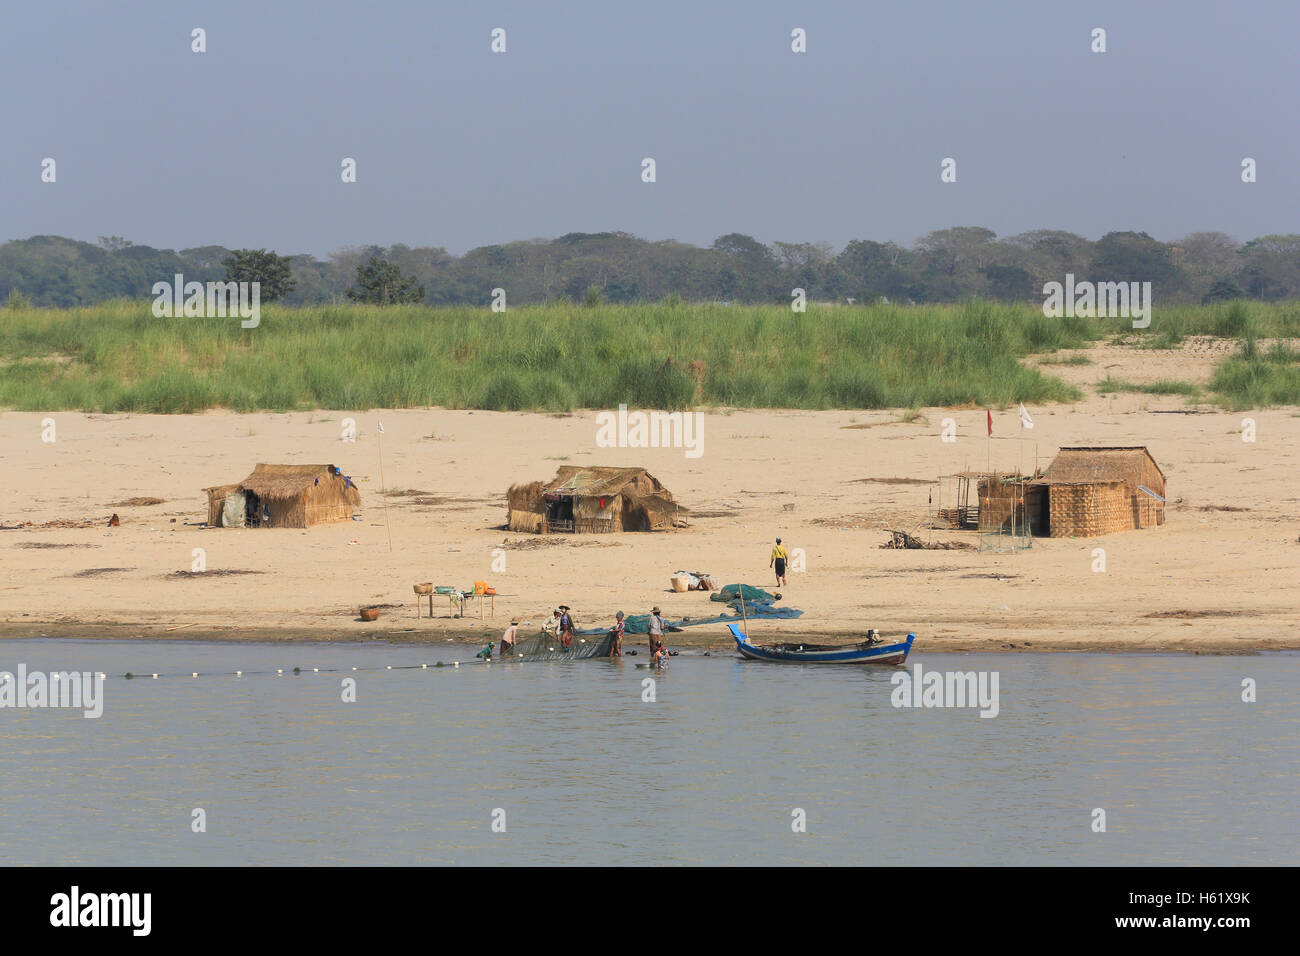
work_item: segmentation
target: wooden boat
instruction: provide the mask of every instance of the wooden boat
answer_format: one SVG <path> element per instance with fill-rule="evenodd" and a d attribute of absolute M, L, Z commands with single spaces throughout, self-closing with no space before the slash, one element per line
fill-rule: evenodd
<path fill-rule="evenodd" d="M 915 633 L 909 633 L 905 642 L 888 644 L 882 642 L 873 634 L 866 640 L 857 644 L 837 645 L 824 645 L 804 643 L 783 643 L 767 645 L 753 644 L 736 624 L 728 624 L 740 654 L 747 659 L 776 662 L 822 664 L 854 664 L 859 663 L 904 664 L 915 638 Z"/>

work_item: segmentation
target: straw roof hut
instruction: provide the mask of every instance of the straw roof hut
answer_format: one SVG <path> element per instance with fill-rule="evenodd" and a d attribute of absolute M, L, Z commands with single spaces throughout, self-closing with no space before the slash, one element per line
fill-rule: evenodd
<path fill-rule="evenodd" d="M 567 532 L 582 533 L 667 530 L 675 527 L 689 511 L 677 504 L 669 490 L 643 468 L 562 466 L 549 482 L 538 481 L 510 486 L 507 495 L 508 509 L 507 524 L 508 530 L 535 533 Z"/>
<path fill-rule="evenodd" d="M 1030 483 L 1027 496 L 1035 498 L 1030 507 L 1046 516 L 1045 526 L 1037 530 L 1052 537 L 1092 537 L 1117 532 L 1163 525 L 1165 513 L 1166 477 L 1145 446 L 1121 446 L 1087 447 L 1063 447 L 1040 479 Z"/>
<path fill-rule="evenodd" d="M 258 463 L 252 473 L 240 483 L 215 486 L 204 489 L 208 495 L 208 525 L 212 527 L 241 527 L 245 526 L 297 528 L 350 519 L 361 506 L 361 499 L 355 484 L 334 465 L 281 465 Z"/>

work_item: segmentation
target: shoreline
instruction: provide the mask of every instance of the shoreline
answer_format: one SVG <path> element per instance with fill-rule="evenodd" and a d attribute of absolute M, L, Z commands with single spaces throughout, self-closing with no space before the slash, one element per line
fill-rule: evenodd
<path fill-rule="evenodd" d="M 363 644 L 374 643 L 439 646 L 450 644 L 476 648 L 500 636 L 498 626 L 486 631 L 455 627 L 435 632 L 425 629 L 389 627 L 348 629 L 332 627 L 190 627 L 168 631 L 162 624 L 111 622 L 21 622 L 0 621 L 0 642 L 19 640 L 177 641 L 182 643 L 339 644 Z M 1190 639 L 1119 639 L 1085 640 L 1070 637 L 1009 641 L 939 635 L 927 638 L 919 631 L 913 653 L 1061 653 L 1174 654 L 1196 656 L 1255 656 L 1267 652 L 1300 651 L 1300 634 L 1244 649 L 1239 641 Z M 692 634 L 691 629 L 667 635 L 670 648 L 715 652 L 733 650 L 732 642 L 707 633 Z M 854 643 L 842 632 L 812 629 L 763 635 L 763 640 L 804 640 L 817 643 Z M 640 650 L 644 635 L 626 635 L 624 649 Z"/>
<path fill-rule="evenodd" d="M 984 410 L 927 409 L 908 422 L 877 413 L 738 411 L 710 416 L 708 457 L 694 460 L 678 448 L 608 449 L 598 446 L 592 417 L 430 410 L 384 410 L 384 476 L 380 476 L 377 429 L 342 442 L 338 418 L 304 413 L 126 417 L 60 414 L 58 442 L 42 443 L 40 416 L 21 412 L 0 416 L 0 458 L 10 482 L 5 522 L 26 524 L 0 534 L 0 636 L 285 643 L 362 642 L 484 645 L 498 639 L 514 615 L 527 635 L 561 602 L 571 605 L 580 628 L 608 627 L 617 611 L 642 615 L 658 603 L 669 621 L 712 618 L 724 609 L 702 592 L 673 592 L 669 579 L 679 568 L 775 591 L 769 557 L 778 536 L 798 559 L 780 590 L 782 606 L 803 610 L 801 618 L 750 620 L 754 642 L 853 643 L 873 627 L 889 642 L 917 633 L 916 652 L 1058 652 L 1231 654 L 1300 649 L 1300 614 L 1284 582 L 1300 579 L 1294 476 L 1300 453 L 1294 410 L 1256 411 L 1259 443 L 1243 442 L 1237 415 L 1167 415 L 1182 399 L 1121 395 L 1069 408 L 1037 408 L 1033 437 L 1020 440 L 1016 421 L 999 416 L 990 442 Z M 982 550 L 977 532 L 928 528 L 950 491 L 937 478 L 986 461 L 1033 470 L 1072 444 L 1147 447 L 1169 479 L 1166 522 L 1158 527 L 1094 537 L 1036 537 L 1027 551 Z M 547 479 L 561 464 L 644 467 L 690 511 L 689 525 L 669 531 L 545 536 L 503 529 L 511 483 Z M 256 462 L 331 463 L 345 469 L 360 490 L 363 511 L 353 520 L 303 528 L 207 529 L 206 487 L 246 475 Z M 495 616 L 480 618 L 479 601 L 455 619 L 448 601 L 425 601 L 417 619 L 414 586 L 424 581 L 468 590 L 478 580 L 496 587 Z M 1145 356 L 1110 350 L 1070 374 L 1097 375 L 1102 358 L 1114 375 L 1167 377 L 1174 372 Z M 670 646 L 734 653 L 726 627 L 714 622 L 669 635 Z M 932 548 L 888 549 L 891 529 L 908 531 Z M 382 609 L 373 624 L 357 620 L 361 606 Z M 950 417 L 958 440 L 944 442 L 939 427 Z M 377 412 L 356 419 L 374 429 Z"/>

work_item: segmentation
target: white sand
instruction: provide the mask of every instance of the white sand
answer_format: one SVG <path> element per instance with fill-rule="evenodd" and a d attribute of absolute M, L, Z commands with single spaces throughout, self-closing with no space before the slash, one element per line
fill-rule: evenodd
<path fill-rule="evenodd" d="M 1294 408 L 1256 412 L 1257 442 L 1241 441 L 1242 414 L 1154 414 L 1186 407 L 1182 398 L 1124 395 L 1032 410 L 1037 425 L 1022 441 L 1014 408 L 995 412 L 994 467 L 1046 465 L 1060 444 L 1146 444 L 1168 477 L 1168 517 L 1164 527 L 1091 539 L 1035 539 L 1032 551 L 1016 554 L 880 550 L 885 527 L 975 543 L 976 535 L 925 531 L 928 487 L 859 481 L 865 478 L 926 478 L 986 463 L 985 410 L 925 410 L 926 423 L 890 423 L 894 412 L 705 411 L 703 457 L 688 460 L 682 450 L 597 448 L 595 411 L 570 416 L 433 410 L 160 416 L 4 413 L 0 418 L 0 459 L 5 477 L 2 523 L 94 518 L 96 528 L 0 530 L 0 636 L 85 635 L 150 638 L 474 640 L 501 632 L 513 614 L 538 624 L 556 602 L 571 604 L 580 626 L 605 625 L 617 610 L 642 614 L 658 602 L 668 618 L 711 615 L 721 608 L 702 593 L 669 594 L 668 576 L 679 567 L 771 588 L 768 553 L 777 534 L 805 554 L 806 572 L 790 574 L 784 602 L 806 611 L 802 619 L 753 624 L 756 639 L 815 634 L 848 638 L 874 626 L 889 638 L 916 631 L 919 646 L 934 649 L 1098 649 L 1236 651 L 1300 647 L 1300 521 L 1297 517 L 1300 420 Z M 553 546 L 506 550 L 506 571 L 492 572 L 493 550 L 504 542 L 536 539 L 503 531 L 507 485 L 550 476 L 563 464 L 645 465 L 687 507 L 736 515 L 698 518 L 676 533 L 567 537 Z M 336 463 L 359 482 L 365 520 L 302 530 L 205 530 L 205 486 L 240 480 L 259 462 Z M 1191 344 L 1181 352 L 1141 352 L 1107 346 L 1091 350 L 1095 365 L 1044 369 L 1082 385 L 1102 378 L 1203 380 L 1217 355 Z M 466 586 L 485 578 L 499 589 L 495 620 L 451 620 L 446 601 L 435 601 L 436 619 L 417 618 L 411 584 L 421 581 Z M 412 496 L 388 498 L 393 547 L 390 553 L 380 486 L 376 423 L 384 420 L 384 470 L 388 488 L 425 491 L 445 502 L 419 505 Z M 725 645 L 726 631 L 718 624 L 673 634 L 673 643 Z M 254 570 L 262 574 L 182 578 L 196 548 L 205 549 L 208 570 Z M 400 604 L 371 625 L 356 620 L 359 605 Z M 959 424 L 956 444 L 939 440 L 940 422 L 950 416 Z M 166 499 L 162 505 L 131 507 L 114 503 L 142 495 Z M 340 441 L 341 419 L 358 421 L 357 442 Z M 40 441 L 45 416 L 56 421 L 57 442 Z M 1107 572 L 1091 571 L 1097 547 L 1105 548 Z M 123 519 L 119 528 L 103 527 L 112 511 Z"/>

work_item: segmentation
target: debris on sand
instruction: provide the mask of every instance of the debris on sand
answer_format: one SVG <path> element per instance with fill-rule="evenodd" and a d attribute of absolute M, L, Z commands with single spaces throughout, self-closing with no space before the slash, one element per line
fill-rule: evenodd
<path fill-rule="evenodd" d="M 534 550 L 542 548 L 567 545 L 571 547 L 621 547 L 624 543 L 617 541 L 596 540 L 590 537 L 564 536 L 558 537 L 543 537 L 524 539 L 503 539 L 501 548 L 507 550 Z"/>
<path fill-rule="evenodd" d="M 84 543 L 65 543 L 43 542 L 20 542 L 14 547 L 29 549 L 83 549 L 87 548 L 100 547 L 99 545 Z"/>
<path fill-rule="evenodd" d="M 27 522 L 22 522 L 15 524 L 0 524 L 0 530 L 47 529 L 81 529 L 97 527 L 101 525 L 108 519 L 101 518 L 97 519 L 57 519 L 43 523 Z"/>
<path fill-rule="evenodd" d="M 935 484 L 933 480 L 912 478 L 896 477 L 887 478 L 883 477 L 870 477 L 866 478 L 853 479 L 848 483 L 873 483 L 893 485 L 928 485 Z"/>
<path fill-rule="evenodd" d="M 883 549 L 955 550 L 973 550 L 975 545 L 965 542 L 937 541 L 926 542 L 904 531 L 887 529 L 892 537 L 879 547 Z"/>
<path fill-rule="evenodd" d="M 264 571 L 239 569 L 214 569 L 205 571 L 198 571 L 182 570 L 173 572 L 165 577 L 182 578 L 201 578 L 259 574 L 265 573 Z"/>
<path fill-rule="evenodd" d="M 1141 616 L 1150 619 L 1179 619 L 1186 620 L 1219 617 L 1236 617 L 1240 612 L 1229 610 L 1191 610 L 1181 609 L 1177 610 L 1151 612 Z"/>
<path fill-rule="evenodd" d="M 135 497 L 111 503 L 109 507 L 138 507 L 151 506 L 165 503 L 166 499 L 155 497 Z"/>

